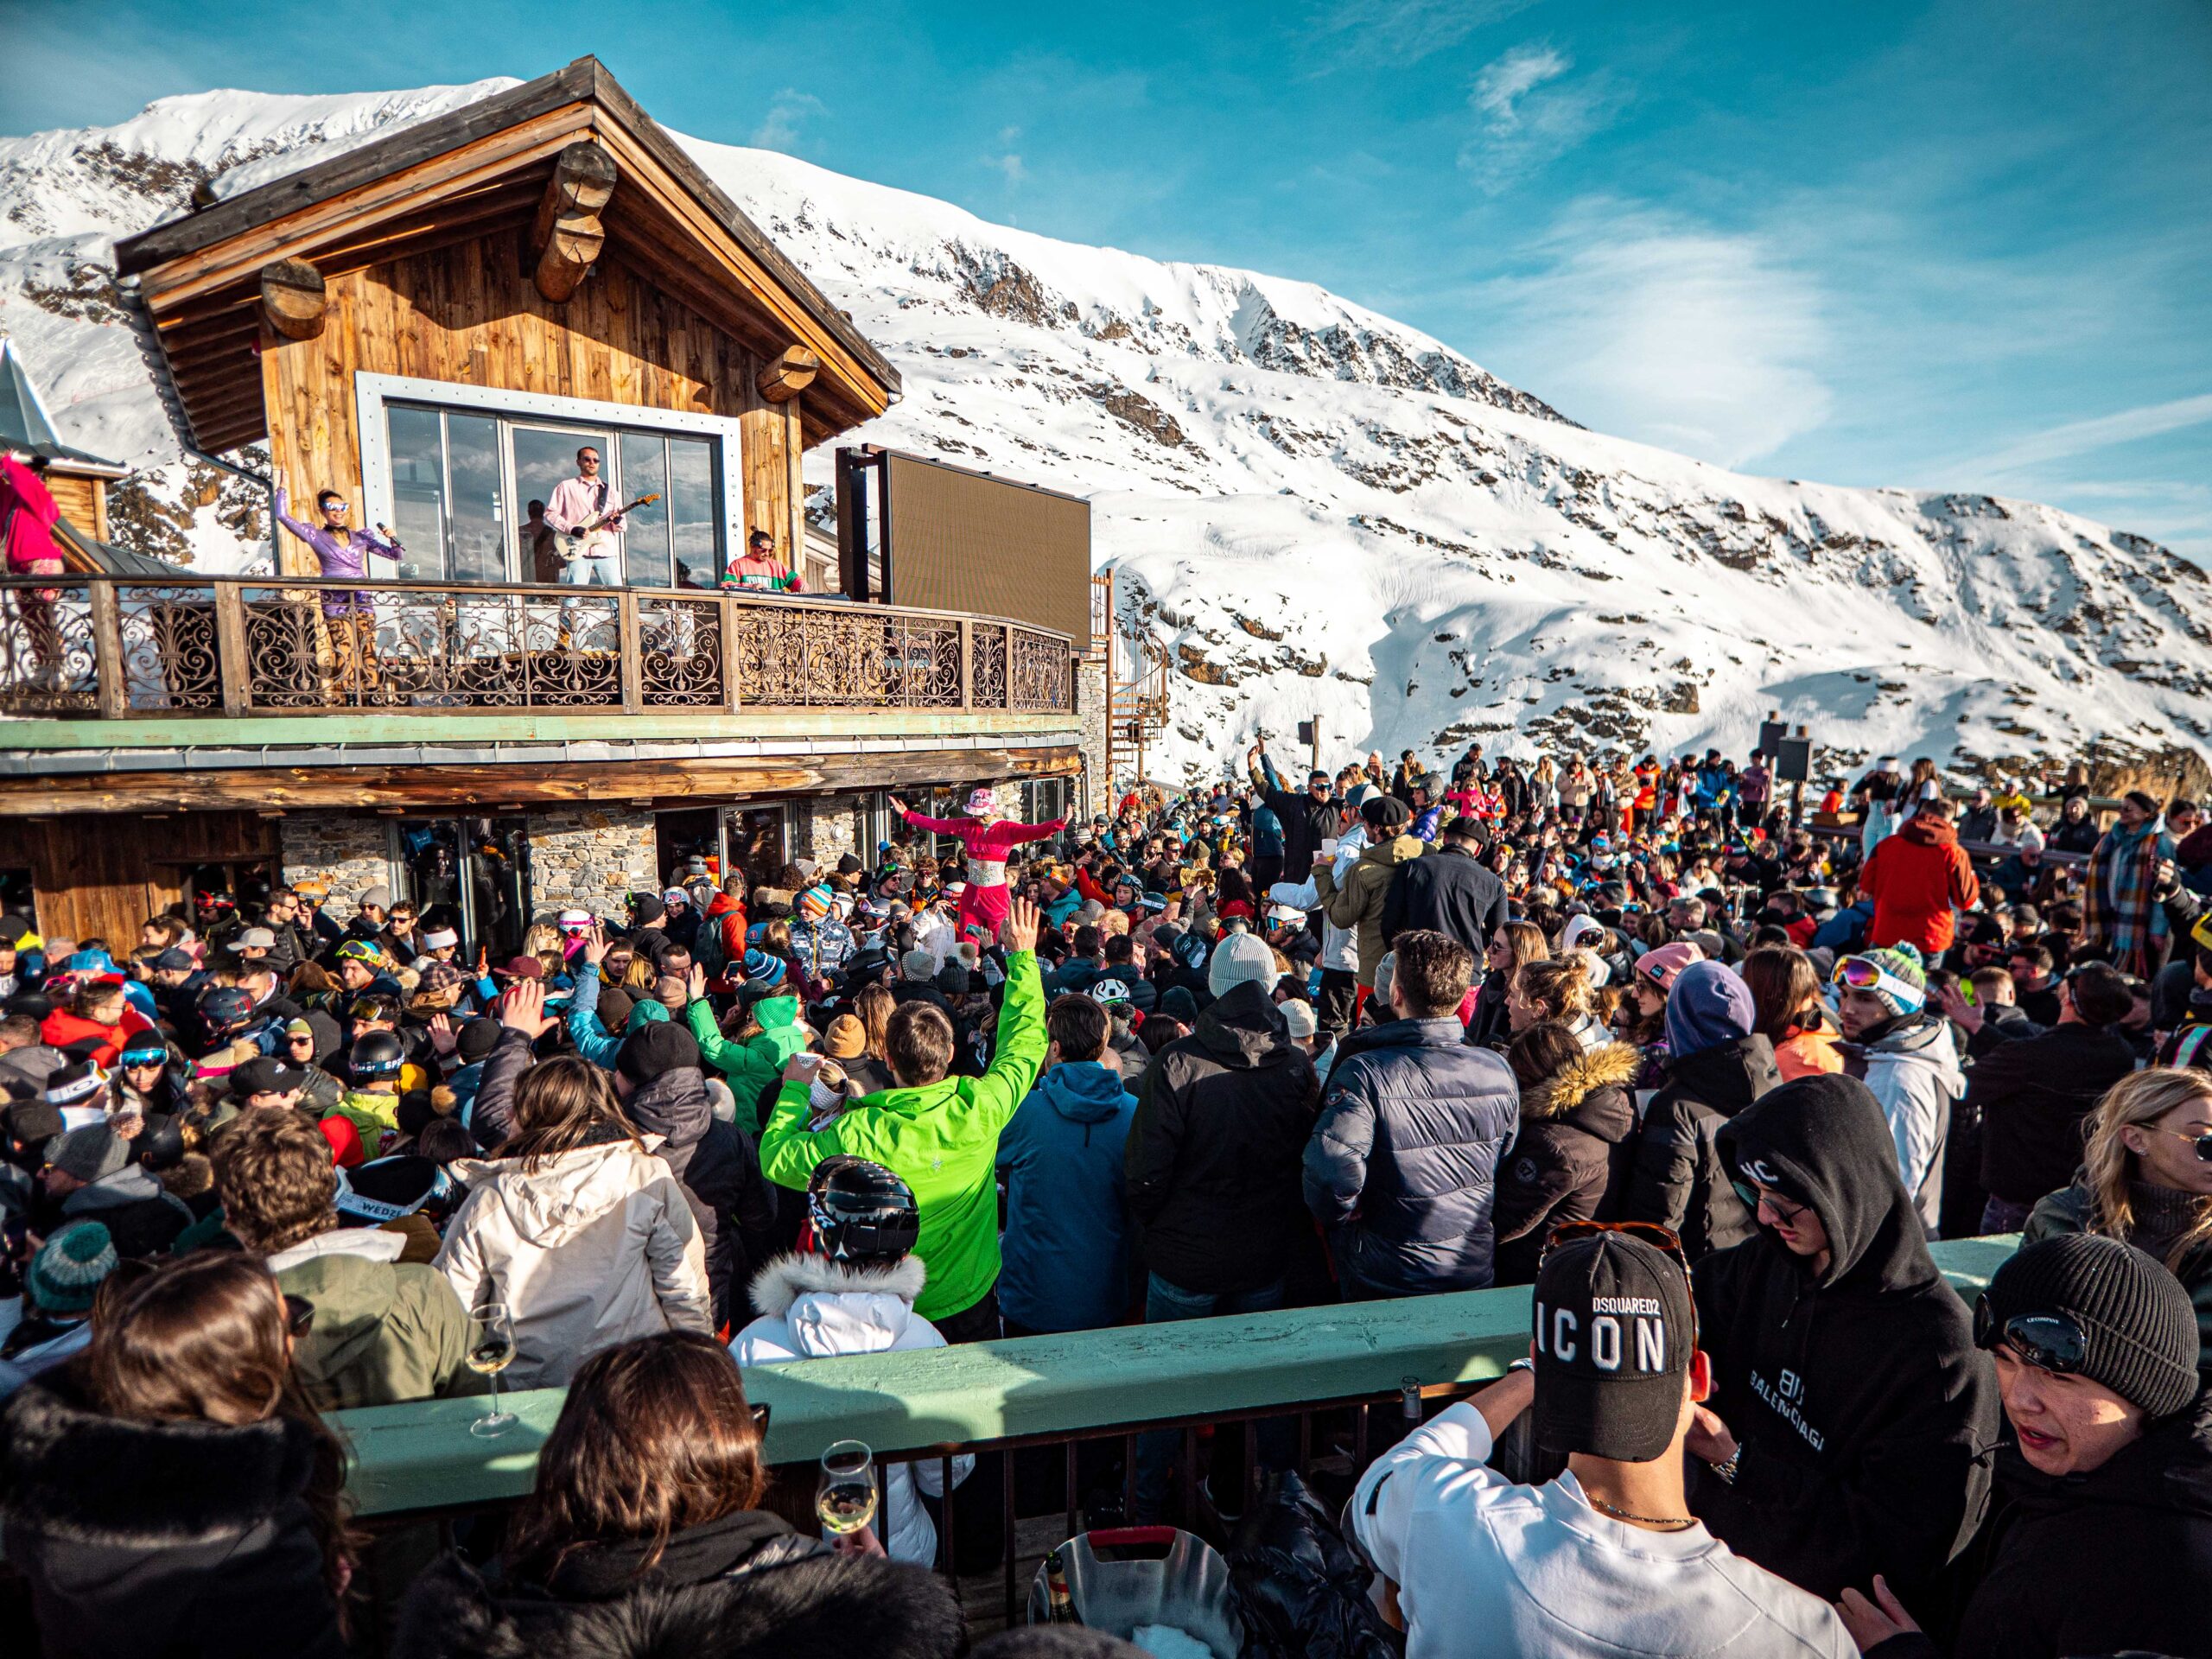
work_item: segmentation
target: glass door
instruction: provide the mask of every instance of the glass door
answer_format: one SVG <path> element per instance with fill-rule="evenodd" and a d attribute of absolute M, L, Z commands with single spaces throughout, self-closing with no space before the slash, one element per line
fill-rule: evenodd
<path fill-rule="evenodd" d="M 498 420 L 461 411 L 394 404 L 387 407 L 387 433 L 393 488 L 393 531 L 404 550 L 397 572 L 402 580 L 483 583 L 510 580 L 507 550 L 508 496 Z"/>
<path fill-rule="evenodd" d="M 401 819 L 397 827 L 403 894 L 415 904 L 426 927 L 453 926 L 460 932 L 473 966 L 474 954 L 480 947 L 495 962 L 518 953 L 529 920 L 530 886 L 526 821 L 519 817 L 482 817 L 460 819 Z"/>

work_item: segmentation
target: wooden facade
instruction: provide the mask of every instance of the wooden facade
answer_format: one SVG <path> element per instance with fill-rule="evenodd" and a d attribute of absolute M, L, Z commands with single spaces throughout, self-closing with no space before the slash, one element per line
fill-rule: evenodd
<path fill-rule="evenodd" d="M 108 540 L 108 524 L 105 498 L 107 477 L 52 465 L 43 480 L 62 516 L 86 535 L 99 542 Z"/>
<path fill-rule="evenodd" d="M 276 824 L 251 810 L 188 811 L 153 817 L 128 813 L 0 819 L 0 867 L 29 870 L 37 899 L 37 919 L 42 932 L 78 940 L 101 938 L 119 956 L 137 944 L 141 924 L 186 899 L 185 882 L 194 866 L 267 862 L 272 869 L 280 855 Z M 56 811 L 67 812 L 74 803 L 55 802 Z"/>
<path fill-rule="evenodd" d="M 767 529 L 782 553 L 804 544 L 803 499 L 797 486 L 801 398 L 772 404 L 757 389 L 766 360 L 663 290 L 618 254 L 602 260 L 566 303 L 547 302 L 531 280 L 527 243 L 519 236 L 487 238 L 348 272 L 328 280 L 326 324 L 318 338 L 292 340 L 266 331 L 259 359 L 273 466 L 296 502 L 311 503 L 319 489 L 330 486 L 359 501 L 363 489 L 353 376 L 366 372 L 497 390 L 724 416 L 739 423 L 743 465 L 725 487 L 742 490 L 746 530 Z M 312 551 L 289 536 L 282 540 L 288 572 L 315 575 Z"/>

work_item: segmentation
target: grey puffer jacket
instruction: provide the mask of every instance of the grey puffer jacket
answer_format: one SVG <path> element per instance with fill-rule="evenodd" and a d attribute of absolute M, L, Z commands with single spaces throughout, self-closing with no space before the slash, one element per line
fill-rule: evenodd
<path fill-rule="evenodd" d="M 1354 1276 L 1363 1288 L 1394 1295 L 1487 1287 L 1493 1280 L 1495 1170 L 1519 1124 L 1520 1093 L 1510 1070 L 1498 1054 L 1467 1045 L 1458 1020 L 1448 1018 L 1395 1020 L 1348 1038 L 1339 1049 L 1304 1161 L 1303 1189 L 1309 1210 L 1329 1229 L 1339 1269 Z"/>

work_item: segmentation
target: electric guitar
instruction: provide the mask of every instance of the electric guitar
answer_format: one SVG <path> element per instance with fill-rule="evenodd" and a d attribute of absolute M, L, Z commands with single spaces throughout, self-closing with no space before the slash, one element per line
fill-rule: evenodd
<path fill-rule="evenodd" d="M 645 508 L 662 499 L 657 492 L 640 498 L 623 506 L 608 509 L 594 514 L 569 529 L 557 548 L 563 563 L 571 563 L 579 556 L 613 556 L 620 552 L 619 532 L 608 527 L 628 512 Z"/>

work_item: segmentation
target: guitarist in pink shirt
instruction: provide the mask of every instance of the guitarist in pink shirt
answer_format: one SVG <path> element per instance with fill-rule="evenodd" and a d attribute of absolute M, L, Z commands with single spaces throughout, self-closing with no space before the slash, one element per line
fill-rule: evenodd
<path fill-rule="evenodd" d="M 601 474 L 601 457 L 595 448 L 588 445 L 576 451 L 578 475 L 556 485 L 543 518 L 557 534 L 555 545 L 565 561 L 561 580 L 564 585 L 616 587 L 621 583 L 622 519 L 619 512 L 594 528 L 584 528 L 612 505 L 608 485 Z M 571 635 L 573 601 L 563 601 L 561 627 L 564 645 Z"/>

